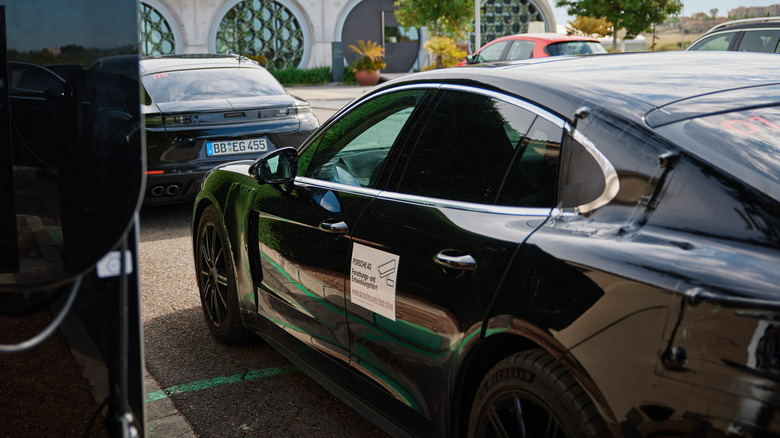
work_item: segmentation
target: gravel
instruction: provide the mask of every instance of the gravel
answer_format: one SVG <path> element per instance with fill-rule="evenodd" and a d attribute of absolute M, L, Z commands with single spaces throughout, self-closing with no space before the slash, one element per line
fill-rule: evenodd
<path fill-rule="evenodd" d="M 139 244 L 139 266 L 142 307 L 142 320 L 144 324 L 171 313 L 200 306 L 199 297 L 195 277 L 190 229 L 191 213 L 191 205 L 177 205 L 145 209 L 141 214 Z"/>

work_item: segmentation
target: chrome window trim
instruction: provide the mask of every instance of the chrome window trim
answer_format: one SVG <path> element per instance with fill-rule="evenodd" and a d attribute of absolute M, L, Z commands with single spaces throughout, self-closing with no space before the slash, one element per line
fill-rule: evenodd
<path fill-rule="evenodd" d="M 295 176 L 295 183 L 301 185 L 312 186 L 325 189 L 334 190 L 347 193 L 372 197 L 376 197 L 380 192 L 380 190 L 338 183 L 301 176 Z"/>
<path fill-rule="evenodd" d="M 537 106 L 516 97 L 490 90 L 475 87 L 452 84 L 442 84 L 440 89 L 468 92 L 484 95 L 517 106 L 545 119 L 561 129 L 565 128 L 565 121 L 561 118 Z"/>
<path fill-rule="evenodd" d="M 315 137 L 311 137 L 300 149 L 302 151 L 306 149 L 313 143 L 317 141 L 321 135 L 340 119 L 340 115 L 350 111 L 357 106 L 374 99 L 375 98 L 390 93 L 412 89 L 430 89 L 435 90 L 440 88 L 441 84 L 433 83 L 421 83 L 417 84 L 412 84 L 402 85 L 378 91 L 374 94 L 359 96 L 348 103 L 331 116 L 318 130 Z"/>
<path fill-rule="evenodd" d="M 425 82 L 403 85 L 386 89 L 366 97 L 357 99 L 339 112 L 343 112 L 379 96 L 394 92 L 412 89 L 438 89 L 465 92 L 483 95 L 520 107 L 550 122 L 563 131 L 568 132 L 581 144 L 596 161 L 601 169 L 605 184 L 605 188 L 601 195 L 594 200 L 586 204 L 567 209 L 528 207 L 502 206 L 455 201 L 406 194 L 353 186 L 305 177 L 297 176 L 296 182 L 345 192 L 422 205 L 501 214 L 535 216 L 566 216 L 572 214 L 587 213 L 608 204 L 618 193 L 620 185 L 618 176 L 615 168 L 587 137 L 560 117 L 533 104 L 519 98 L 491 90 L 470 86 L 442 83 Z M 320 131 L 325 132 L 333 122 Z"/>
<path fill-rule="evenodd" d="M 594 144 L 583 134 L 566 123 L 565 130 L 571 133 L 575 141 L 581 144 L 596 161 L 601 169 L 605 184 L 602 194 L 592 201 L 586 204 L 575 207 L 574 211 L 580 213 L 587 213 L 608 204 L 618 194 L 620 186 L 619 178 L 616 170 L 606 156 L 602 154 Z"/>
<path fill-rule="evenodd" d="M 742 29 L 743 32 L 762 31 L 768 31 L 766 30 L 772 31 L 776 31 L 780 30 L 780 27 L 775 26 L 771 26 L 769 27 L 762 27 L 748 28 Z"/>
<path fill-rule="evenodd" d="M 532 207 L 523 207 L 503 206 L 488 204 L 483 204 L 449 200 L 387 191 L 381 191 L 376 198 L 436 208 L 445 208 L 477 212 L 507 215 L 544 217 L 562 214 L 560 209 L 549 207 L 544 208 Z"/>
<path fill-rule="evenodd" d="M 418 83 L 401 85 L 381 90 L 366 96 L 361 96 L 352 101 L 347 107 L 352 107 L 380 96 L 391 93 L 413 89 L 429 89 L 436 90 L 441 88 L 442 84 L 424 82 L 426 83 Z"/>
<path fill-rule="evenodd" d="M 552 216 L 565 216 L 570 214 L 560 209 L 550 207 L 542 208 L 502 206 L 456 201 L 413 195 L 354 186 L 298 176 L 294 179 L 296 184 L 338 191 L 346 193 L 366 196 L 386 200 L 436 208 L 446 208 L 476 212 L 480 212 L 506 215 L 543 217 Z"/>

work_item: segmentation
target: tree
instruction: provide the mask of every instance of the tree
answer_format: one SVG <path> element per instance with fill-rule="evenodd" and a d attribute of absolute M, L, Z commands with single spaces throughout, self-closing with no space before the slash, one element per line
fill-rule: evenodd
<path fill-rule="evenodd" d="M 577 16 L 574 21 L 570 21 L 566 27 L 567 32 L 572 34 L 598 38 L 601 38 L 612 33 L 611 32 L 612 24 L 604 17 L 600 18 L 581 16 Z"/>
<path fill-rule="evenodd" d="M 438 36 L 430 39 L 423 44 L 427 52 L 432 54 L 435 60 L 432 69 L 446 68 L 453 67 L 463 58 L 468 54 L 457 47 L 452 38 L 444 36 Z"/>
<path fill-rule="evenodd" d="M 710 10 L 711 16 L 712 14 L 712 18 L 714 21 L 717 17 L 717 13 L 719 12 L 718 8 L 714 8 Z"/>
<path fill-rule="evenodd" d="M 682 0 L 556 0 L 556 7 L 565 7 L 569 15 L 599 17 L 604 17 L 614 25 L 610 33 L 613 37 L 613 49 L 617 50 L 617 31 L 625 28 L 627 38 L 633 38 L 643 32 L 650 30 L 653 24 L 661 23 L 669 16 L 679 13 L 682 9 Z"/>
<path fill-rule="evenodd" d="M 465 37 L 471 29 L 474 16 L 474 0 L 396 0 L 394 4 L 396 6 L 395 17 L 402 26 L 409 27 L 426 27 L 431 36 L 449 36 L 459 40 Z"/>

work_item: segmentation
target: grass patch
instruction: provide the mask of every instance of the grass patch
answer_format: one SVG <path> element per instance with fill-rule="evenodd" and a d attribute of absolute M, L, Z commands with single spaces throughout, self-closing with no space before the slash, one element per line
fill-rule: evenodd
<path fill-rule="evenodd" d="M 282 70 L 268 70 L 284 87 L 300 85 L 322 85 L 332 82 L 332 73 L 330 67 L 316 67 L 303 70 L 294 68 L 290 68 Z"/>
<path fill-rule="evenodd" d="M 668 51 L 683 50 L 683 38 L 678 30 L 677 32 L 667 32 L 657 35 L 656 46 L 655 51 Z M 689 45 L 702 34 L 684 34 L 684 42 L 686 48 Z M 653 36 L 646 34 L 649 40 Z M 648 50 L 650 50 L 649 43 L 648 45 Z"/>

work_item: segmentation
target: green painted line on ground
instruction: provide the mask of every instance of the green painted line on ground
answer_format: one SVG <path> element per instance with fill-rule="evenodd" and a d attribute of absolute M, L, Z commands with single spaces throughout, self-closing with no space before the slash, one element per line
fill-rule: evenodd
<path fill-rule="evenodd" d="M 298 368 L 294 365 L 290 364 L 282 367 L 269 368 L 249 371 L 243 374 L 238 374 L 231 376 L 226 376 L 194 382 L 172 386 L 159 391 L 147 393 L 145 402 L 150 402 L 166 398 L 167 397 L 183 393 L 207 389 L 238 382 L 247 381 L 298 371 Z"/>

